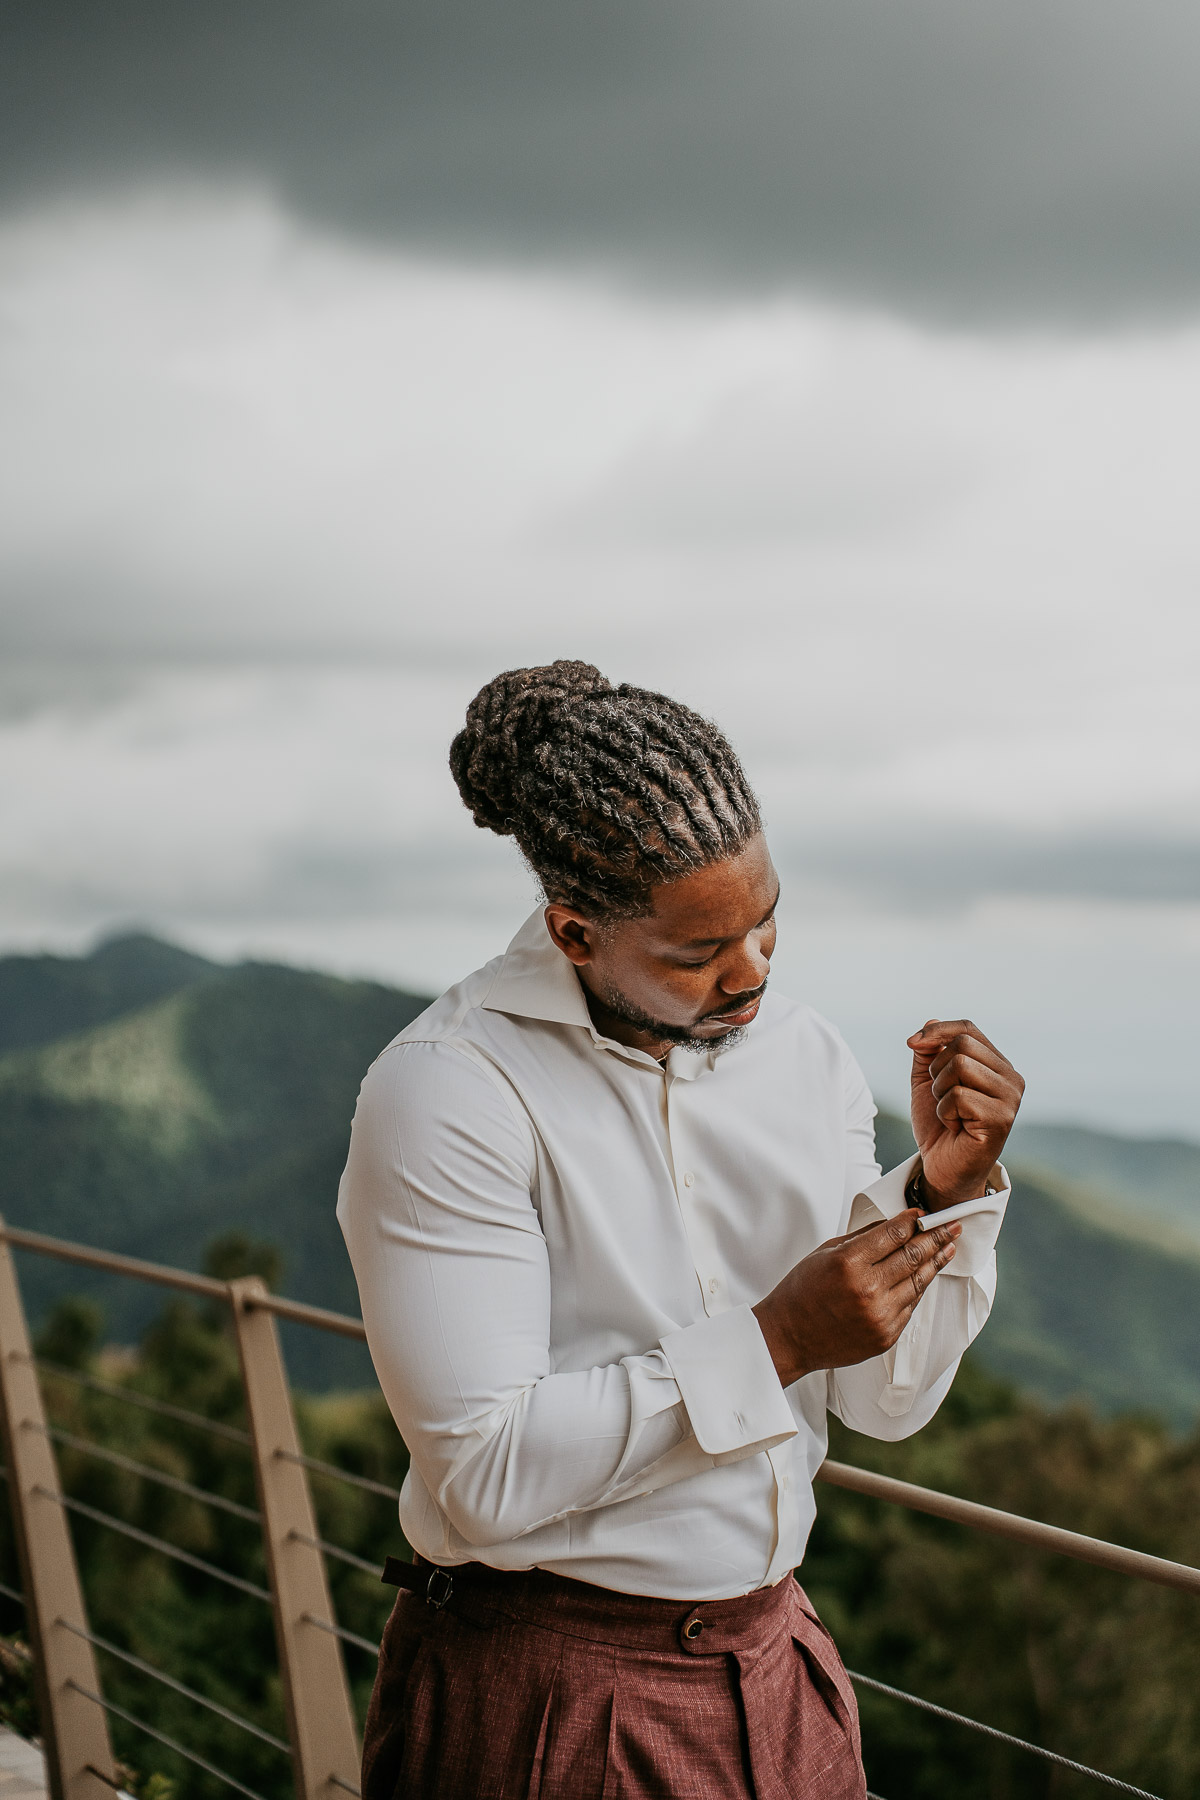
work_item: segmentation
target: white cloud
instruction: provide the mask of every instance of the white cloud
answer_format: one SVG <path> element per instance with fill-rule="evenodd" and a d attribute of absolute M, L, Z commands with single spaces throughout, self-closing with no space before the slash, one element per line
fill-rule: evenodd
<path fill-rule="evenodd" d="M 1166 871 L 1161 898 L 1183 903 L 1200 834 L 1200 558 L 1190 481 L 1200 390 L 1200 331 L 1082 339 L 956 335 L 796 302 L 684 305 L 547 275 L 488 273 L 354 248 L 299 227 L 268 195 L 207 189 L 61 208 L 0 225 L 0 571 L 11 650 L 0 707 L 0 930 L 9 942 L 78 942 L 95 927 L 138 917 L 228 953 L 249 949 L 435 983 L 494 950 L 528 903 L 530 884 L 507 849 L 473 831 L 449 783 L 444 752 L 470 694 L 495 667 L 562 654 L 593 656 L 613 675 L 671 689 L 725 722 L 759 782 L 793 896 L 783 974 L 880 1046 L 933 986 L 938 956 L 972 975 L 963 1004 L 1029 1019 L 1043 1048 L 1086 1014 L 1093 1065 L 1111 1068 L 1105 1103 L 1151 1119 L 1155 1083 L 1088 986 L 1102 965 L 1140 1033 L 1170 1038 L 1182 998 L 1200 985 L 1194 911 L 1128 905 L 1138 886 L 1102 874 L 1145 841 Z M 1180 1043 L 1166 1116 L 1179 1120 L 1200 1071 Z M 988 845 L 1029 874 L 988 880 Z"/>

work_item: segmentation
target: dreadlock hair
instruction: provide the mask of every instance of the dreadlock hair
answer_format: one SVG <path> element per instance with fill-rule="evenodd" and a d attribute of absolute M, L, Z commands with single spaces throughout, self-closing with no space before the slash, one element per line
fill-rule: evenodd
<path fill-rule="evenodd" d="M 478 825 L 514 839 L 549 900 L 570 904 L 600 921 L 645 915 L 651 910 L 651 888 L 737 854 L 762 826 L 758 803 L 730 743 L 716 726 L 674 699 L 626 683 L 614 687 L 593 665 L 560 659 L 550 665 L 503 672 L 482 688 L 468 707 L 465 725 L 452 742 L 449 764 L 461 797 Z"/>

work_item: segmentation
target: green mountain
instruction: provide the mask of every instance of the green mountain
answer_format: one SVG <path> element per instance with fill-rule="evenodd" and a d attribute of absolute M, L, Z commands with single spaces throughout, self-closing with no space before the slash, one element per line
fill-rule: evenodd
<path fill-rule="evenodd" d="M 237 1228 L 282 1247 L 287 1292 L 341 1310 L 357 1311 L 355 1285 L 332 1210 L 359 1083 L 372 1058 L 427 1002 L 377 984 L 254 963 L 226 969 L 206 964 L 176 991 L 95 1027 L 0 1057 L 0 1211 L 14 1224 L 168 1263 L 197 1268 L 211 1238 Z M 27 1254 L 23 1259 L 22 1280 L 34 1313 L 67 1288 L 102 1297 L 113 1335 L 130 1338 L 156 1310 L 162 1296 L 140 1284 L 92 1275 Z M 367 1377 L 367 1363 L 355 1346 L 296 1329 L 289 1334 L 289 1356 L 296 1379 L 320 1388 Z M 160 978 L 170 965 L 151 940 L 146 958 Z M 123 991 L 137 1005 L 137 981 Z"/>
<path fill-rule="evenodd" d="M 286 1292 L 340 1310 L 356 1311 L 356 1289 L 332 1211 L 358 1085 L 373 1056 L 426 1004 L 423 999 L 380 985 L 265 964 L 222 967 L 151 939 L 128 937 L 102 946 L 88 958 L 0 958 L 0 1044 L 14 1045 L 0 1059 L 0 1209 L 12 1223 L 169 1263 L 198 1268 L 210 1240 L 235 1228 L 282 1248 Z M 1001 1242 L 999 1300 L 976 1351 L 980 1362 L 1047 1400 L 1086 1394 L 1101 1410 L 1152 1410 L 1183 1426 L 1200 1414 L 1200 1243 L 1191 1250 L 1189 1170 L 1200 1169 L 1200 1148 L 1035 1125 L 1013 1136 L 1014 1196 Z M 24 1255 L 21 1275 L 35 1315 L 63 1291 L 90 1292 L 103 1299 L 112 1335 L 128 1342 L 159 1307 L 158 1291 Z M 359 1347 L 295 1328 L 286 1335 L 296 1381 L 317 1390 L 366 1380 L 370 1370 Z M 913 1150 L 907 1124 L 885 1113 L 878 1120 L 879 1159 L 890 1167 Z"/>
<path fill-rule="evenodd" d="M 115 1019 L 221 972 L 220 965 L 145 934 L 129 934 L 102 941 L 89 955 L 76 958 L 53 955 L 14 955 L 0 958 L 0 1053 L 46 1043 Z"/>
<path fill-rule="evenodd" d="M 1081 1127 L 1017 1123 L 1011 1146 L 1012 1157 L 1023 1167 L 1050 1178 L 1060 1193 L 1082 1214 L 1119 1234 L 1148 1240 L 1200 1258 L 1200 1145 L 1181 1140 L 1124 1137 Z"/>

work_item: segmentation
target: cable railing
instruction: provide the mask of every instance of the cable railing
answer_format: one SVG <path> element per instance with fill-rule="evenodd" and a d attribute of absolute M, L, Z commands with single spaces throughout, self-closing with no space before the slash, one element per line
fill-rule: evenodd
<path fill-rule="evenodd" d="M 900 1701 L 945 1720 L 967 1728 L 986 1737 L 1028 1753 L 1049 1763 L 1082 1775 L 1114 1789 L 1147 1800 L 1160 1800 L 1145 1790 L 1021 1738 L 854 1671 L 846 1671 L 856 1685 Z"/>
<path fill-rule="evenodd" d="M 61 1507 L 119 1534 L 124 1537 L 247 1595 L 271 1605 L 273 1597 L 268 1590 L 138 1527 L 132 1525 L 103 1510 L 39 1484 L 31 1491 L 39 1497 L 49 1499 Z"/>
<path fill-rule="evenodd" d="M 251 1438 L 248 1432 L 146 1394 L 132 1388 L 103 1380 L 93 1374 L 73 1369 L 43 1357 L 34 1357 L 33 1361 L 38 1369 L 86 1388 L 109 1396 L 175 1421 L 192 1425 L 213 1435 L 251 1447 Z"/>
<path fill-rule="evenodd" d="M 281 1319 L 362 1340 L 362 1321 L 273 1295 L 254 1277 L 228 1282 L 0 1225 L 0 1385 L 7 1465 L 0 1472 L 8 1491 L 22 1563 L 22 1588 L 0 1581 L 0 1598 L 25 1607 L 28 1635 L 41 1670 L 54 1800 L 92 1800 L 119 1786 L 106 1720 L 114 1717 L 248 1800 L 265 1800 L 249 1783 L 104 1694 L 96 1662 L 97 1653 L 203 1710 L 290 1761 L 298 1800 L 329 1800 L 329 1789 L 358 1796 L 358 1742 L 341 1646 L 373 1659 L 380 1645 L 334 1615 L 326 1562 L 375 1577 L 379 1566 L 319 1531 L 309 1477 L 395 1502 L 399 1488 L 301 1449 L 274 1321 Z M 153 1283 L 222 1304 L 228 1311 L 239 1353 L 247 1427 L 233 1425 L 123 1383 L 32 1354 L 9 1247 Z M 67 1520 L 70 1515 L 271 1608 L 287 1722 L 287 1739 L 92 1629 L 85 1612 Z M 46 1419 L 38 1374 L 242 1447 L 252 1462 L 259 1505 L 251 1507 Z M 816 1478 L 871 1499 L 1192 1595 L 1200 1595 L 1200 1569 L 834 1461 L 826 1461 Z M 262 1585 L 66 1491 L 57 1474 L 56 1447 L 256 1528 L 268 1577 Z M 857 1687 L 1140 1800 L 1160 1800 L 1142 1787 L 863 1673 L 848 1671 Z"/>
<path fill-rule="evenodd" d="M 276 1329 L 278 1317 L 361 1340 L 362 1323 L 271 1295 L 255 1278 L 226 1282 L 21 1231 L 0 1229 L 0 1377 L 8 1489 L 22 1571 L 20 1591 L 5 1583 L 4 1597 L 25 1604 L 26 1632 L 38 1664 L 48 1773 L 57 1800 L 92 1800 L 120 1785 L 107 1722 L 117 1720 L 247 1800 L 265 1800 L 251 1779 L 187 1741 L 187 1727 L 165 1731 L 152 1705 L 135 1708 L 105 1690 L 98 1667 L 109 1659 L 134 1677 L 206 1713 L 290 1762 L 299 1800 L 328 1800 L 330 1786 L 357 1795 L 359 1751 L 341 1643 L 367 1643 L 333 1616 L 325 1559 L 344 1549 L 321 1538 L 311 1498 Z M 97 1374 L 33 1356 L 10 1251 L 13 1247 L 148 1282 L 224 1306 L 237 1346 L 247 1429 Z M 274 1625 L 287 1737 L 180 1678 L 89 1624 L 67 1519 L 135 1547 L 223 1591 L 266 1607 Z M 203 1433 L 247 1453 L 257 1491 L 258 1507 L 211 1489 L 137 1455 L 88 1438 L 74 1419 L 47 1419 L 39 1377 L 109 1403 L 122 1403 L 164 1423 Z M 241 1556 L 200 1555 L 163 1532 L 118 1516 L 118 1511 L 62 1484 L 55 1453 L 172 1496 L 225 1518 L 233 1530 L 253 1526 L 265 1563 L 266 1581 L 249 1579 Z M 356 1557 L 356 1571 L 379 1571 Z"/>
<path fill-rule="evenodd" d="M 265 1800 L 262 1795 L 205 1758 L 110 1699 L 71 1679 L 67 1683 L 69 1690 L 130 1725 L 249 1800 Z M 90 1763 L 85 1766 L 87 1771 L 106 1786 L 121 1792 L 119 1779 L 102 1768 Z"/>
<path fill-rule="evenodd" d="M 55 1426 L 44 1427 L 30 1425 L 31 1429 L 43 1430 L 56 1443 L 102 1461 L 187 1497 L 211 1506 L 256 1525 L 261 1525 L 260 1514 L 254 1509 L 191 1483 Z"/>

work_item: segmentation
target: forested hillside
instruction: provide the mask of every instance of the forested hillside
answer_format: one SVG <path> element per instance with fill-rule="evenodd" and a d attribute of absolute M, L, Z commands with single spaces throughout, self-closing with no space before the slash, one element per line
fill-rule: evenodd
<path fill-rule="evenodd" d="M 387 987 L 267 964 L 223 967 L 143 936 L 118 940 L 83 958 L 0 958 L 1 1041 L 11 1047 L 0 1059 L 0 1208 L 13 1223 L 164 1261 L 195 1267 L 209 1239 L 242 1228 L 281 1247 L 285 1291 L 337 1309 L 355 1310 L 357 1295 L 332 1211 L 358 1085 L 373 1056 L 425 1005 L 422 999 Z M 1086 1395 L 1105 1410 L 1155 1411 L 1182 1429 L 1200 1413 L 1200 1248 L 1190 1254 L 1187 1232 L 1200 1236 L 1200 1199 L 1190 1186 L 1200 1149 L 1036 1125 L 1020 1128 L 1010 1160 L 1017 1186 L 1002 1238 L 999 1302 L 977 1348 L 982 1363 L 1047 1400 Z M 68 1288 L 102 1298 L 113 1338 L 132 1342 L 146 1322 L 154 1298 L 135 1284 L 101 1279 L 25 1256 L 21 1270 L 34 1316 Z M 369 1364 L 356 1346 L 292 1331 L 287 1348 L 297 1380 L 317 1390 L 370 1381 Z M 879 1156 L 887 1167 L 912 1150 L 905 1122 L 885 1114 L 878 1125 Z"/>
<path fill-rule="evenodd" d="M 131 934 L 104 941 L 86 957 L 46 955 L 0 957 L 0 1052 L 46 1043 L 115 1019 L 222 971 L 221 965 L 144 934 Z"/>
<path fill-rule="evenodd" d="M 800 1576 L 853 1669 L 1104 1770 L 1166 1800 L 1190 1800 L 1200 1789 L 1200 1718 L 1197 1708 L 1194 1598 L 986 1537 L 821 1484 L 818 1518 Z M 966 1364 L 936 1420 L 912 1439 L 889 1445 L 858 1437 L 833 1422 L 830 1450 L 836 1458 L 1186 1562 L 1200 1563 L 1200 1438 L 1181 1443 L 1151 1421 L 1099 1421 L 1080 1408 L 1051 1412 Z M 284 1730 L 269 1609 L 78 1515 L 73 1524 L 93 1631 L 277 1735 Z M 1096 1784 L 869 1691 L 859 1694 L 870 1789 L 898 1800 L 1088 1800 Z M 57 1426 L 248 1508 L 256 1498 L 244 1446 L 78 1386 L 65 1373 L 44 1378 L 50 1414 Z M 62 1478 L 71 1495 L 261 1586 L 265 1574 L 258 1528 L 65 1444 L 60 1447 Z M 236 1351 L 218 1311 L 174 1300 L 151 1325 L 136 1357 L 99 1357 L 102 1377 L 234 1426 L 243 1423 Z M 103 1679 L 109 1698 L 235 1775 L 267 1800 L 286 1800 L 292 1789 L 285 1757 L 104 1652 Z M 394 1597 L 371 1571 L 402 1548 L 394 1501 L 320 1478 L 313 1483 L 322 1537 L 365 1560 L 368 1571 L 328 1561 L 336 1613 L 342 1626 L 375 1641 Z M 371 1391 L 296 1402 L 308 1452 L 386 1485 L 399 1485 L 407 1458 L 381 1396 Z M 140 1800 L 169 1800 L 153 1774 L 175 1781 L 179 1800 L 221 1800 L 227 1789 L 116 1718 L 114 1742 Z M 28 1733 L 35 1725 L 27 1666 L 3 1641 L 22 1626 L 19 1609 L 0 1595 L 0 1714 Z M 43 1329 L 39 1350 L 59 1366 L 97 1369 L 95 1320 L 69 1302 Z M 361 1718 L 373 1675 L 372 1657 L 351 1645 L 345 1655 Z M 16 1571 L 6 1509 L 0 1504 L 0 1581 L 14 1585 Z M 232 1274 L 227 1244 L 210 1264 Z"/>
<path fill-rule="evenodd" d="M 102 1025 L 0 1058 L 0 1210 L 13 1224 L 182 1266 L 196 1267 L 208 1240 L 241 1226 L 281 1246 L 287 1292 L 340 1310 L 357 1311 L 357 1295 L 333 1211 L 358 1086 L 372 1058 L 425 1005 L 425 1000 L 382 986 L 265 964 L 222 968 L 201 964 L 185 985 L 145 1006 L 134 981 L 124 989 L 134 1005 Z M 112 1336 L 133 1340 L 156 1301 L 142 1286 L 25 1257 L 21 1277 L 35 1318 L 55 1294 L 78 1291 L 102 1299 Z M 296 1378 L 318 1388 L 371 1380 L 369 1362 L 357 1345 L 297 1331 L 289 1334 L 289 1353 Z M 164 946 L 142 939 L 137 952 L 162 967 Z M 84 980 L 77 989 L 90 1005 L 95 988 Z"/>
<path fill-rule="evenodd" d="M 1012 1138 L 1012 1156 L 1023 1166 L 1058 1180 L 1060 1190 L 1072 1206 L 1113 1231 L 1151 1239 L 1200 1258 L 1200 1145 L 1176 1139 L 1129 1138 L 1075 1126 L 1018 1123 Z M 1200 1130 L 1200 1104 L 1196 1113 Z"/>

